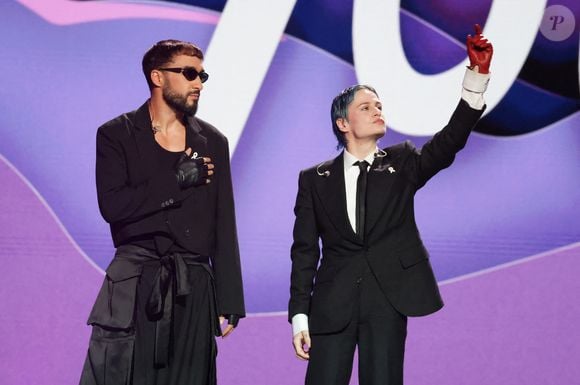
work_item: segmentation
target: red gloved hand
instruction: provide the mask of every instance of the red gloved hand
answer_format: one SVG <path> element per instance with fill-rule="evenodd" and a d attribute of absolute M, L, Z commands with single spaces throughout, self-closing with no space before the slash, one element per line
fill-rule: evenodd
<path fill-rule="evenodd" d="M 478 72 L 484 74 L 489 73 L 489 69 L 493 53 L 493 47 L 491 43 L 481 35 L 482 30 L 480 24 L 475 24 L 474 28 L 475 30 L 475 36 L 468 35 L 466 42 L 467 51 L 470 61 L 470 69 L 474 69 L 477 65 Z"/>

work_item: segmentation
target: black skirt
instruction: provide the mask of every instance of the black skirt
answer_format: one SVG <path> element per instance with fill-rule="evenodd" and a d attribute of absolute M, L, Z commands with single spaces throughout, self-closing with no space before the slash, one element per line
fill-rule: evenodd
<path fill-rule="evenodd" d="M 146 249 L 133 246 L 121 246 L 109 268 L 89 320 L 93 328 L 87 356 L 80 381 L 81 385 L 117 384 L 122 385 L 210 385 L 216 384 L 215 361 L 217 351 L 215 338 L 220 332 L 215 303 L 215 294 L 211 269 L 205 259 L 193 254 L 175 253 L 161 258 Z"/>

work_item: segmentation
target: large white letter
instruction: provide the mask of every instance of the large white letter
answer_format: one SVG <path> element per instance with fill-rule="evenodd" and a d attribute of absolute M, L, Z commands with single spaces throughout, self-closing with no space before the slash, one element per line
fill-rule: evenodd
<path fill-rule="evenodd" d="M 385 107 L 387 123 L 397 131 L 409 135 L 424 136 L 433 134 L 440 129 L 440 125 L 448 119 L 451 111 L 459 101 L 461 81 L 468 58 L 455 67 L 436 75 L 421 75 L 408 64 L 402 47 L 399 22 L 400 2 L 392 0 L 355 0 L 353 15 L 353 53 L 358 80 L 376 87 Z M 494 0 L 487 21 L 482 20 L 481 25 L 485 24 L 484 35 L 494 44 L 494 55 L 492 63 L 492 79 L 485 96 L 488 108 L 486 112 L 491 111 L 503 97 L 519 74 L 537 33 L 547 0 Z M 466 30 L 466 34 L 474 32 Z"/>
<path fill-rule="evenodd" d="M 202 93 L 199 116 L 215 125 L 228 137 L 232 154 L 239 139 L 287 23 L 295 4 L 296 0 L 229 0 L 224 8 L 218 25 L 212 37 L 204 62 L 204 66 L 210 74 L 210 78 Z"/>

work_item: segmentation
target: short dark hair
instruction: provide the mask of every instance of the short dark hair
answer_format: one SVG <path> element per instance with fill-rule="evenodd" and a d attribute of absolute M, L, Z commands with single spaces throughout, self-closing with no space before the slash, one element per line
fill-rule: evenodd
<path fill-rule="evenodd" d="M 162 67 L 171 61 L 175 56 L 182 55 L 186 55 L 199 58 L 199 59 L 203 60 L 203 53 L 201 49 L 191 43 L 172 39 L 157 41 L 144 55 L 142 61 L 142 68 L 148 84 L 149 88 L 153 89 L 153 84 L 150 77 L 151 71 Z"/>
<path fill-rule="evenodd" d="M 348 108 L 354 99 L 356 92 L 363 89 L 369 90 L 379 97 L 377 92 L 372 86 L 358 84 L 349 87 L 341 91 L 333 100 L 331 108 L 331 114 L 332 128 L 338 142 L 337 149 L 346 148 L 346 139 L 343 132 L 341 132 L 336 122 L 337 119 L 348 119 Z"/>

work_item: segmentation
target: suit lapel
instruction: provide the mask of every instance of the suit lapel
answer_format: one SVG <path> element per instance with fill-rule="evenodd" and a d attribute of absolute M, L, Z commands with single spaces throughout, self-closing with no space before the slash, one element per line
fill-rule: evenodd
<path fill-rule="evenodd" d="M 199 156 L 208 156 L 207 139 L 202 133 L 202 129 L 199 123 L 195 117 L 189 117 L 187 120 L 187 128 L 186 126 L 187 133 L 186 137 L 187 147 L 191 147 L 193 152 L 197 152 Z"/>
<path fill-rule="evenodd" d="M 144 179 L 153 172 L 157 166 L 157 163 L 153 160 L 156 159 L 153 155 L 157 149 L 151 124 L 148 106 L 146 101 L 140 108 L 135 111 L 134 128 L 135 141 L 139 158 L 140 159 L 139 172 L 142 173 Z M 127 125 L 131 124 L 131 119 L 127 116 L 125 121 Z"/>
<path fill-rule="evenodd" d="M 317 183 L 315 183 L 317 193 L 324 209 L 334 226 L 342 236 L 351 240 L 354 242 L 361 243 L 361 241 L 354 232 L 349 221 L 346 206 L 346 197 L 344 173 L 344 169 L 343 152 L 338 157 L 331 161 L 326 162 L 319 166 L 317 170 L 318 174 Z M 320 175 L 326 172 L 329 173 L 326 175 Z"/>
<path fill-rule="evenodd" d="M 372 165 L 368 177 L 367 189 L 366 231 L 368 235 L 373 229 L 384 210 L 386 205 L 389 200 L 389 196 L 392 191 L 393 183 L 397 179 L 399 170 L 391 163 L 391 157 L 388 152 L 385 157 L 377 157 Z"/>

